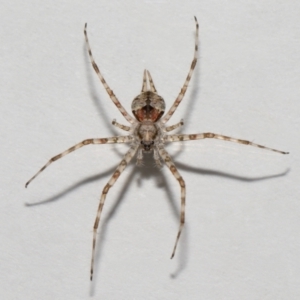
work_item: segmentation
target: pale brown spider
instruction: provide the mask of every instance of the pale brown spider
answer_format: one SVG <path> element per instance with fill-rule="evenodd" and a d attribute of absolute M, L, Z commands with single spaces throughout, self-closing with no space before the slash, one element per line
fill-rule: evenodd
<path fill-rule="evenodd" d="M 185 94 L 197 62 L 198 44 L 198 35 L 199 25 L 195 16 L 196 28 L 194 55 L 188 75 L 180 92 L 173 104 L 164 117 L 165 103 L 162 97 L 158 95 L 151 76 L 148 70 L 144 71 L 143 81 L 141 93 L 133 100 L 131 108 L 134 118 L 128 114 L 106 82 L 93 58 L 86 31 L 87 24 L 85 24 L 84 32 L 89 55 L 93 67 L 96 73 L 111 99 L 125 118 L 130 124 L 130 126 L 122 125 L 113 120 L 112 124 L 117 127 L 130 133 L 128 135 L 105 138 L 87 139 L 50 159 L 25 185 L 26 186 L 53 162 L 86 145 L 93 144 L 102 144 L 125 143 L 130 144 L 130 148 L 103 189 L 93 229 L 93 239 L 90 278 L 92 281 L 94 264 L 97 230 L 99 225 L 101 213 L 105 202 L 106 196 L 109 190 L 115 183 L 119 177 L 136 153 L 137 153 L 137 164 L 142 166 L 143 154 L 153 152 L 154 159 L 157 166 L 162 166 L 161 160 L 165 163 L 180 185 L 181 195 L 180 223 L 171 257 L 174 257 L 177 246 L 185 220 L 185 203 L 186 193 L 185 182 L 176 167 L 169 154 L 164 148 L 164 143 L 213 138 L 253 146 L 269 150 L 283 154 L 288 154 L 288 152 L 284 152 L 247 141 L 213 133 L 187 134 L 180 134 L 168 135 L 167 133 L 179 127 L 183 126 L 183 121 L 171 126 L 165 126 L 181 102 Z"/>

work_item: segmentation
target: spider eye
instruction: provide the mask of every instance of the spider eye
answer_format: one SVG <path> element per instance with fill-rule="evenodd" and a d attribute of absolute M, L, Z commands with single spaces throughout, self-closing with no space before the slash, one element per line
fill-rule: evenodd
<path fill-rule="evenodd" d="M 152 146 L 154 145 L 154 141 L 148 142 L 146 140 L 146 142 L 142 140 L 141 143 L 141 144 L 143 147 L 144 151 L 148 151 L 147 152 L 152 150 Z"/>

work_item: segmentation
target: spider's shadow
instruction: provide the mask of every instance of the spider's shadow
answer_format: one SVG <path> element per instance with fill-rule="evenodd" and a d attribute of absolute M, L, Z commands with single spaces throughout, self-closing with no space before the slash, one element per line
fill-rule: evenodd
<path fill-rule="evenodd" d="M 153 159 L 151 155 L 144 155 L 144 167 L 136 167 L 132 168 L 130 174 L 124 183 L 119 195 L 115 201 L 113 205 L 103 218 L 102 224 L 97 238 L 97 247 L 95 257 L 95 265 L 94 282 L 96 282 L 97 273 L 101 271 L 100 270 L 99 259 L 103 250 L 105 238 L 108 227 L 109 222 L 114 216 L 123 198 L 125 198 L 129 185 L 137 179 L 137 185 L 140 186 L 142 185 L 143 181 L 152 178 L 156 178 L 156 183 L 159 188 L 163 187 L 167 195 L 168 201 L 174 216 L 179 220 L 179 211 L 175 204 L 175 200 L 176 196 L 174 196 L 166 179 L 163 173 L 158 168 L 154 167 Z M 90 294 L 93 295 L 95 286 L 92 283 Z"/>
<path fill-rule="evenodd" d="M 180 171 L 182 170 L 186 171 L 190 173 L 195 173 L 199 175 L 207 175 L 221 177 L 245 182 L 249 182 L 249 183 L 258 181 L 276 179 L 274 178 L 285 176 L 289 172 L 289 168 L 283 172 L 276 174 L 264 176 L 256 177 L 239 176 L 239 175 L 227 173 L 228 172 L 222 172 L 214 170 L 199 168 L 191 166 L 178 162 L 174 162 Z M 188 249 L 188 234 L 187 225 L 185 222 L 185 234 L 183 234 L 183 238 L 181 242 L 181 251 L 179 251 L 179 261 L 178 268 L 169 276 L 174 279 L 185 269 L 187 263 L 187 259 L 189 256 L 187 255 Z M 177 217 L 179 218 L 179 212 L 180 211 L 176 210 Z M 169 199 L 173 202 L 174 200 Z"/>
<path fill-rule="evenodd" d="M 150 166 L 154 164 L 151 155 L 145 155 L 144 159 L 146 166 L 141 168 L 132 168 L 129 176 L 126 180 L 117 198 L 108 212 L 103 216 L 99 230 L 100 234 L 98 235 L 97 242 L 95 260 L 95 266 L 94 283 L 100 269 L 99 262 L 98 262 L 104 246 L 105 237 L 109 222 L 116 212 L 122 200 L 126 195 L 129 186 L 137 176 L 139 186 L 146 179 L 153 177 L 157 178 L 157 188 L 164 188 L 172 214 L 176 221 L 179 221 L 180 214 L 179 205 L 179 196 L 171 191 L 170 186 L 163 172 L 160 171 L 156 168 Z M 289 170 L 286 171 L 279 174 L 260 177 L 246 177 L 214 170 L 204 169 L 191 166 L 177 162 L 175 163 L 181 173 L 182 170 L 195 173 L 199 175 L 208 175 L 222 177 L 235 180 L 250 182 L 273 179 L 287 174 Z M 78 182 L 49 198 L 33 204 L 25 204 L 28 206 L 32 206 L 46 204 L 60 199 L 69 193 L 84 185 L 98 180 L 105 177 L 105 178 L 113 173 L 115 166 L 106 171 L 86 178 Z M 187 264 L 188 254 L 188 227 L 186 222 L 180 242 L 180 246 L 177 253 L 178 261 L 177 269 L 171 274 L 171 278 L 176 278 L 185 268 Z M 91 294 L 94 294 L 94 286 L 92 283 L 91 288 Z M 168 169 L 167 173 L 171 174 Z"/>
<path fill-rule="evenodd" d="M 105 243 L 104 243 L 109 222 L 114 216 L 122 200 L 126 195 L 129 186 L 137 178 L 139 187 L 142 183 L 142 181 L 153 177 L 157 179 L 157 188 L 163 188 L 166 194 L 170 209 L 175 220 L 179 222 L 180 217 L 179 200 L 179 196 L 177 193 L 173 193 L 168 182 L 163 172 L 154 167 L 149 166 L 154 163 L 151 155 L 145 155 L 144 159 L 145 161 L 145 167 L 132 169 L 121 190 L 117 199 L 115 200 L 113 205 L 103 218 L 102 224 L 98 234 L 97 247 L 95 257 L 95 267 L 96 271 L 94 275 L 94 281 L 97 281 L 96 277 L 100 269 L 99 260 Z M 279 174 L 257 177 L 247 177 L 213 170 L 198 168 L 175 162 L 179 170 L 183 170 L 201 175 L 208 175 L 222 177 L 235 180 L 250 182 L 265 180 L 268 180 L 286 175 L 290 171 L 288 170 Z M 177 269 L 169 276 L 175 279 L 185 268 L 188 262 L 188 229 L 187 222 L 180 241 L 180 246 L 177 252 L 178 262 Z M 91 294 L 94 294 L 94 284 L 91 287 Z"/>

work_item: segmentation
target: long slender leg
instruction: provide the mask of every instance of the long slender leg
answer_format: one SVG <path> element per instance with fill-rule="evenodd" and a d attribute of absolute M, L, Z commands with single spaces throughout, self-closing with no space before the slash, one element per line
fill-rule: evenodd
<path fill-rule="evenodd" d="M 106 82 L 99 69 L 93 57 L 91 49 L 89 43 L 87 33 L 87 23 L 85 24 L 84 33 L 86 42 L 88 50 L 88 51 L 92 65 L 96 73 L 103 85 L 114 104 L 116 105 L 119 110 L 129 123 L 133 124 L 135 121 L 135 119 L 128 114 L 124 107 L 123 107 Z"/>
<path fill-rule="evenodd" d="M 116 126 L 116 127 L 121 129 L 125 131 L 130 131 L 131 129 L 131 127 L 121 124 L 116 121 L 116 120 L 115 118 L 112 122 L 112 125 Z"/>
<path fill-rule="evenodd" d="M 197 62 L 198 46 L 198 39 L 199 25 L 196 17 L 195 17 L 196 27 L 195 44 L 194 57 L 187 77 L 184 83 L 183 87 L 180 92 L 178 96 L 172 106 L 169 110 L 167 114 L 162 118 L 161 122 L 164 124 L 167 122 L 176 110 L 183 98 L 185 94 L 188 87 L 189 82 L 191 78 Z"/>
<path fill-rule="evenodd" d="M 249 141 L 230 137 L 213 133 L 202 133 L 200 134 L 186 134 L 166 135 L 165 138 L 165 142 L 176 142 L 181 141 L 198 140 L 207 138 L 211 138 L 223 140 L 237 143 L 241 144 L 248 145 L 264 149 L 272 151 L 283 154 L 289 154 L 289 152 L 286 152 L 267 147 L 264 146 L 259 144 L 253 143 Z"/>
<path fill-rule="evenodd" d="M 174 130 L 178 128 L 183 126 L 184 124 L 183 120 L 182 118 L 180 122 L 175 124 L 171 126 L 165 127 L 164 130 L 165 132 L 169 132 Z"/>
<path fill-rule="evenodd" d="M 141 167 L 144 166 L 143 157 L 143 151 L 141 147 L 138 151 L 137 156 L 137 158 L 136 165 Z"/>
<path fill-rule="evenodd" d="M 125 155 L 123 159 L 118 166 L 110 179 L 103 189 L 100 200 L 94 225 L 93 230 L 93 239 L 92 252 L 91 265 L 90 276 L 90 280 L 92 280 L 93 276 L 94 259 L 95 255 L 95 251 L 96 241 L 97 231 L 100 220 L 101 213 L 105 202 L 106 196 L 110 188 L 112 187 L 133 157 L 138 149 L 139 145 L 133 145 Z"/>
<path fill-rule="evenodd" d="M 178 171 L 176 167 L 171 158 L 167 152 L 163 147 L 157 147 L 159 153 L 174 176 L 179 183 L 181 190 L 181 204 L 180 219 L 180 223 L 178 232 L 173 250 L 171 257 L 171 259 L 174 257 L 179 239 L 184 225 L 185 219 L 185 204 L 186 192 L 185 183 L 182 177 Z"/>
<path fill-rule="evenodd" d="M 155 162 L 155 166 L 159 168 L 161 168 L 163 166 L 161 162 L 159 154 L 156 148 L 154 148 L 153 153 L 153 157 Z"/>
<path fill-rule="evenodd" d="M 150 85 L 150 90 L 155 93 L 157 92 L 157 91 L 154 84 L 153 80 L 149 71 L 147 69 L 147 73 Z"/>
<path fill-rule="evenodd" d="M 59 154 L 53 157 L 35 174 L 25 185 L 26 188 L 33 179 L 34 179 L 52 163 L 57 160 L 78 149 L 84 146 L 91 144 L 102 144 L 123 143 L 127 143 L 132 141 L 133 140 L 132 136 L 128 135 L 130 136 L 119 136 L 107 138 L 93 139 L 87 139 L 79 143 Z"/>

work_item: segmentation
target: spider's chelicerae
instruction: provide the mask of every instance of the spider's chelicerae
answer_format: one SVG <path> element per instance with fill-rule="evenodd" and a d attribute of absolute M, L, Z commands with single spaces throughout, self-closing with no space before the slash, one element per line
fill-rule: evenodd
<path fill-rule="evenodd" d="M 82 147 L 91 144 L 102 144 L 125 143 L 129 144 L 130 148 L 103 189 L 93 229 L 93 238 L 90 277 L 92 281 L 93 272 L 97 231 L 102 211 L 108 191 L 115 183 L 126 167 L 135 155 L 137 155 L 137 165 L 142 165 L 144 153 L 152 153 L 157 166 L 162 166 L 162 162 L 164 162 L 178 182 L 181 190 L 181 200 L 180 223 L 171 257 L 174 257 L 177 246 L 185 221 L 185 203 L 186 193 L 185 182 L 176 167 L 170 156 L 164 147 L 164 143 L 213 138 L 253 146 L 269 150 L 283 154 L 288 154 L 288 152 L 284 152 L 247 141 L 209 132 L 197 134 L 176 134 L 170 135 L 167 133 L 183 125 L 183 121 L 167 127 L 166 124 L 174 113 L 184 97 L 197 62 L 198 44 L 198 35 L 199 25 L 195 16 L 196 28 L 194 55 L 189 72 L 185 81 L 183 87 L 168 112 L 163 116 L 165 109 L 165 100 L 158 94 L 149 71 L 144 71 L 141 93 L 133 100 L 131 107 L 134 118 L 128 114 L 106 82 L 93 58 L 86 31 L 87 25 L 85 23 L 84 33 L 90 59 L 93 67 L 109 96 L 121 113 L 130 124 L 129 126 L 123 125 L 113 120 L 112 124 L 117 127 L 129 133 L 128 135 L 103 138 L 87 139 L 77 144 L 65 151 L 53 157 L 27 182 L 26 186 L 53 162 Z"/>

